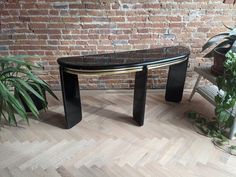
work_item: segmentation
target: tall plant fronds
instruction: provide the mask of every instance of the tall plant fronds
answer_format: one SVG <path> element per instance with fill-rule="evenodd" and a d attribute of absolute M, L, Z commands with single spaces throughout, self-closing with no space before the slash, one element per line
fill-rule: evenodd
<path fill-rule="evenodd" d="M 11 125 L 13 122 L 17 126 L 16 116 L 17 114 L 28 122 L 28 117 L 25 109 L 22 103 L 23 101 L 27 105 L 30 110 L 35 117 L 38 117 L 39 113 L 30 95 L 31 93 L 41 100 L 43 105 L 46 107 L 47 105 L 45 94 L 44 95 L 45 91 L 49 92 L 53 97 L 57 98 L 55 94 L 51 90 L 48 84 L 33 73 L 33 69 L 39 69 L 42 67 L 40 66 L 24 60 L 27 56 L 20 55 L 18 56 L 12 56 L 0 57 L 0 123 L 4 119 Z"/>

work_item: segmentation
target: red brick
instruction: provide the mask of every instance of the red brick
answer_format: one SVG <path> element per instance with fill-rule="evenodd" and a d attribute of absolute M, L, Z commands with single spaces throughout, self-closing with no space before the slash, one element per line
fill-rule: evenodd
<path fill-rule="evenodd" d="M 46 28 L 46 24 L 44 23 L 33 23 L 29 24 L 29 26 L 31 29 L 35 29 Z"/>
<path fill-rule="evenodd" d="M 147 21 L 147 17 L 128 17 L 127 19 L 128 21 L 137 22 L 143 22 Z"/>
<path fill-rule="evenodd" d="M 148 8 L 157 9 L 161 8 L 161 4 L 159 3 L 157 4 L 145 4 L 144 3 L 143 8 Z"/>
<path fill-rule="evenodd" d="M 36 17 L 30 17 L 30 21 L 33 22 L 50 22 L 50 18 L 48 17 L 43 17 L 40 16 Z"/>
<path fill-rule="evenodd" d="M 56 16 L 59 15 L 59 11 L 57 10 L 49 10 L 49 14 L 52 15 Z"/>
<path fill-rule="evenodd" d="M 52 29 L 54 30 L 48 29 L 41 29 L 39 30 L 38 29 L 34 30 L 34 33 L 37 34 L 61 34 L 61 31 L 60 30 Z"/>
<path fill-rule="evenodd" d="M 24 3 L 21 5 L 23 10 L 24 8 L 25 10 L 28 9 L 32 9 L 36 8 L 36 4 L 34 3 Z"/>
<path fill-rule="evenodd" d="M 92 22 L 93 20 L 93 18 L 89 17 L 81 17 L 80 20 L 82 22 Z"/>
<path fill-rule="evenodd" d="M 5 3 L 5 9 L 20 9 L 20 4 L 18 3 Z"/>
<path fill-rule="evenodd" d="M 48 15 L 49 11 L 48 13 L 48 10 L 28 10 L 28 14 L 31 15 L 40 15 L 41 16 Z"/>
<path fill-rule="evenodd" d="M 125 20 L 125 18 L 123 17 L 111 17 L 110 20 L 111 18 L 111 22 L 124 22 Z"/>
<path fill-rule="evenodd" d="M 56 29 L 61 28 L 65 28 L 65 25 L 64 24 L 56 23 L 54 24 L 47 24 L 47 28 L 55 28 Z"/>
<path fill-rule="evenodd" d="M 84 4 L 69 4 L 69 8 L 72 9 L 84 9 L 85 8 Z"/>

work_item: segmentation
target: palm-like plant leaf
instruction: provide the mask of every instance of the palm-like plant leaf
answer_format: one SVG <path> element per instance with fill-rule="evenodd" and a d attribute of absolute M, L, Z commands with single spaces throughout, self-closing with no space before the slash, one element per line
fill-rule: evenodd
<path fill-rule="evenodd" d="M 218 34 L 212 37 L 204 44 L 202 48 L 202 52 L 209 48 L 214 46 L 214 48 L 203 57 L 212 57 L 215 48 L 224 47 L 228 45 L 229 51 L 233 45 L 233 44 L 236 40 L 236 30 L 235 26 L 234 28 L 229 27 L 224 24 L 223 24 L 226 28 L 230 30 L 229 32 L 226 32 Z"/>
<path fill-rule="evenodd" d="M 13 114 L 15 113 L 19 115 L 23 118 L 26 118 L 27 116 L 24 107 L 20 104 L 19 100 L 15 98 L 13 93 L 8 90 L 2 82 L 0 82 L 0 95 L 2 99 L 1 103 L 0 114 L 4 116 L 3 110 L 4 112 L 5 110 L 8 114 L 8 115 L 13 113 Z M 9 122 L 10 124 L 10 120 L 9 118 Z M 11 114 L 10 117 L 12 117 Z"/>
<path fill-rule="evenodd" d="M 39 94 L 41 93 L 39 93 L 29 84 L 25 81 L 21 79 L 16 79 L 16 83 L 17 81 L 21 87 L 26 89 L 28 91 L 33 94 L 40 99 L 40 100 L 45 101 L 45 100 L 42 95 Z"/>
<path fill-rule="evenodd" d="M 39 113 L 35 105 L 34 104 L 34 103 L 30 96 L 25 90 L 20 87 L 16 88 L 18 89 L 19 96 L 20 94 L 21 96 L 22 101 L 24 101 L 32 113 L 35 117 L 38 117 Z"/>
<path fill-rule="evenodd" d="M 230 34 L 226 32 L 227 33 L 221 33 L 215 36 L 214 36 L 207 41 L 208 42 L 204 44 L 202 48 L 202 51 L 206 50 L 208 48 L 216 44 Z"/>
<path fill-rule="evenodd" d="M 207 53 L 204 57 L 208 58 L 213 57 L 214 53 L 214 49 L 217 48 L 228 47 L 226 46 L 230 47 L 231 46 L 227 46 L 231 43 L 227 41 L 229 40 L 226 40 L 222 42 L 217 45 L 216 44 L 216 48 L 215 46 L 211 51 Z"/>
<path fill-rule="evenodd" d="M 33 73 L 33 69 L 38 69 L 43 67 L 24 60 L 23 59 L 27 57 L 31 57 L 33 56 L 21 55 L 16 56 L 12 56 L 0 57 L 0 96 L 1 100 L 0 101 L 0 123 L 3 117 L 5 119 L 10 123 L 8 124 L 14 123 L 17 125 L 15 114 L 17 114 L 28 122 L 28 117 L 25 109 L 22 103 L 23 101 L 35 117 L 38 117 L 39 113 L 30 95 L 31 94 L 37 97 L 42 103 L 46 108 L 47 104 L 45 95 L 45 91 L 49 92 L 54 98 L 58 99 L 55 94 L 51 91 L 50 86 L 44 81 L 38 77 Z"/>
<path fill-rule="evenodd" d="M 234 29 L 228 26 L 223 23 L 224 27 L 230 30 L 232 30 Z"/>

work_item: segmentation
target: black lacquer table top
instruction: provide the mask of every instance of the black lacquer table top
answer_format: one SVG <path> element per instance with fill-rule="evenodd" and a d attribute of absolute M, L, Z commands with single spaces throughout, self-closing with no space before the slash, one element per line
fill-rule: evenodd
<path fill-rule="evenodd" d="M 84 70 L 92 70 L 111 69 L 126 68 L 133 67 L 150 65 L 168 62 L 177 60 L 184 59 L 189 56 L 190 52 L 188 48 L 181 46 L 174 46 L 170 47 L 167 47 L 150 49 L 122 52 L 103 54 L 92 55 L 82 56 L 75 56 L 59 58 L 57 61 L 58 61 L 59 65 L 68 68 Z"/>

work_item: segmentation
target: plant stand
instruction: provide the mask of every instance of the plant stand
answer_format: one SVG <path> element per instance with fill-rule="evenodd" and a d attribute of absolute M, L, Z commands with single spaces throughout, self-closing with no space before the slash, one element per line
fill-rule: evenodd
<path fill-rule="evenodd" d="M 202 66 L 200 67 L 195 67 L 194 70 L 195 72 L 199 74 L 199 75 L 193 89 L 189 99 L 189 101 L 191 101 L 196 91 L 198 93 L 213 105 L 215 106 L 215 96 L 218 94 L 219 90 L 217 86 L 216 85 L 216 76 L 213 75 L 209 66 Z M 234 118 L 234 122 L 229 132 L 229 136 L 228 137 L 229 139 L 233 139 L 236 133 L 236 122 Z M 206 79 L 212 83 L 214 85 L 199 85 L 199 83 L 202 78 Z M 236 117 L 236 105 L 233 109 L 232 115 L 235 117 Z M 220 93 L 221 94 L 225 93 L 221 90 Z"/>

